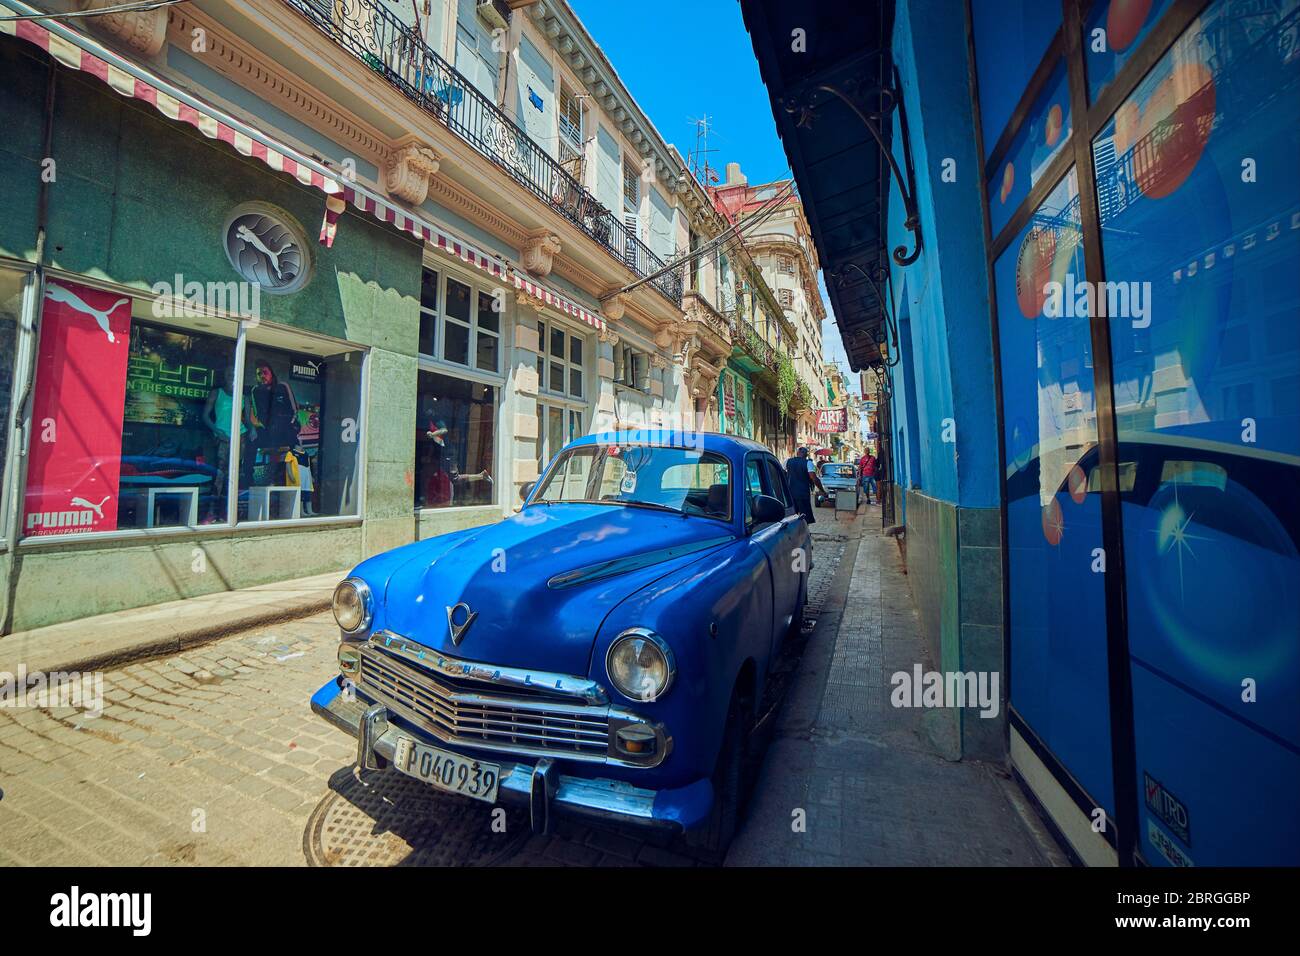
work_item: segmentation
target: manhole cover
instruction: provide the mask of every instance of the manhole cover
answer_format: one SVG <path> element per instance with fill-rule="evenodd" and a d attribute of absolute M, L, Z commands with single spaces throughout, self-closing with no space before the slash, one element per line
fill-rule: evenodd
<path fill-rule="evenodd" d="M 491 866 L 517 853 L 531 833 L 527 810 L 495 807 L 485 803 L 441 793 L 427 785 L 395 773 L 369 774 L 364 785 L 348 769 L 331 777 L 330 792 L 311 813 L 304 835 L 304 852 L 309 866 Z"/>

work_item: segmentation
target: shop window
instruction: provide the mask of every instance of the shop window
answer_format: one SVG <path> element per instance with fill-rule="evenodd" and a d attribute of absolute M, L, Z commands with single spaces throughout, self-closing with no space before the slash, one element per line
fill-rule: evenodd
<path fill-rule="evenodd" d="M 1081 35 L 1085 59 L 1090 102 L 1095 101 L 1105 87 L 1112 81 L 1119 70 L 1146 38 L 1170 4 L 1172 0 L 1148 0 L 1144 3 L 1134 3 L 1127 0 L 1101 0 L 1094 4 Z"/>
<path fill-rule="evenodd" d="M 9 423 L 12 408 L 17 338 L 26 274 L 11 270 L 0 270 L 0 480 L 5 475 L 8 456 Z M 6 539 L 5 515 L 8 509 L 0 513 L 0 542 Z"/>
<path fill-rule="evenodd" d="M 1062 4 L 1041 0 L 977 0 L 971 7 L 983 140 L 986 157 L 992 153 L 1030 81 L 1061 26 Z"/>
<path fill-rule="evenodd" d="M 1295 117 L 1300 114 L 1300 59 L 1295 52 L 1300 10 L 1295 4 L 1245 4 L 1221 0 L 1208 4 L 1135 86 L 1091 142 L 1101 216 L 1100 233 L 1117 409 L 1118 455 L 1140 461 L 1136 487 L 1123 500 L 1124 594 L 1132 667 L 1135 776 L 1148 772 L 1173 789 L 1182 781 L 1215 781 L 1204 800 L 1223 811 L 1207 815 L 1189 855 L 1200 865 L 1274 865 L 1294 859 L 1300 850 L 1294 831 L 1280 840 L 1273 822 L 1290 814 L 1300 797 L 1300 731 L 1293 704 L 1300 687 L 1300 514 L 1295 489 L 1300 486 L 1300 338 L 1293 334 L 1300 305 L 1300 182 L 1293 173 L 1265 178 L 1263 170 L 1295 168 Z M 1160 819 L 1139 801 L 1139 853 L 1149 862 L 1161 862 L 1162 848 L 1149 836 Z M 1245 699 L 1241 680 L 1266 671 L 1277 696 Z M 1257 779 L 1281 782 L 1262 793 L 1244 782 Z M 1188 727 L 1197 728 L 1195 747 L 1186 746 Z M 1139 23 L 1136 43 L 1153 20 Z"/>
<path fill-rule="evenodd" d="M 343 350 L 288 333 L 259 328 L 250 333 L 245 355 L 241 431 L 238 519 L 241 523 L 357 514 L 361 448 L 361 393 L 363 352 Z"/>
<path fill-rule="evenodd" d="M 416 509 L 495 504 L 495 428 L 498 394 L 497 386 L 459 379 L 422 369 L 418 374 L 416 435 L 415 504 Z"/>
<path fill-rule="evenodd" d="M 25 492 L 23 534 L 29 537 L 223 523 L 228 521 L 229 434 L 237 413 L 231 390 L 236 346 L 234 325 L 214 319 L 154 319 L 150 301 L 52 278 L 46 283 L 32 407 L 33 432 Z"/>
<path fill-rule="evenodd" d="M 355 514 L 359 462 L 361 371 L 364 354 L 263 325 L 248 335 L 242 396 L 235 390 L 238 325 L 216 315 L 176 316 L 156 302 L 53 278 L 46 285 L 32 409 L 34 435 L 25 491 L 23 534 L 30 536 L 228 524 L 232 510 L 240 521 Z M 228 493 L 236 460 L 238 496 L 233 510 Z"/>
<path fill-rule="evenodd" d="M 1066 68 L 1062 60 L 1052 72 L 1043 90 L 1036 98 L 1004 156 L 991 172 L 987 187 L 992 235 L 996 237 L 1047 170 L 1050 163 L 1067 144 L 1071 131 L 1071 116 Z"/>
<path fill-rule="evenodd" d="M 1006 461 L 1006 526 L 1010 596 L 1011 695 L 1022 718 L 1072 772 L 1094 805 L 1115 813 L 1109 730 L 1109 688 L 1104 575 L 1090 570 L 1102 545 L 1102 495 L 1088 494 L 1088 475 L 1098 463 L 1095 386 L 1082 352 L 1090 324 L 1089 316 L 1057 307 L 1073 278 L 1085 275 L 1077 177 L 1071 168 L 994 263 Z M 918 478 L 916 447 L 907 448 L 914 481 Z M 904 326 L 904 349 L 909 355 L 913 347 L 908 326 Z"/>

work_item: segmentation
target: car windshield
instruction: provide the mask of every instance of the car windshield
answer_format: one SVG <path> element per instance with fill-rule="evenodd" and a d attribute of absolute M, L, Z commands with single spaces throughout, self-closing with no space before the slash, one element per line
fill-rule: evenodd
<path fill-rule="evenodd" d="M 602 444 L 579 446 L 563 451 L 549 470 L 532 500 L 536 503 L 585 502 L 672 510 L 680 513 L 729 521 L 731 516 L 730 466 L 728 460 L 718 454 L 684 448 Z"/>
<path fill-rule="evenodd" d="M 854 466 L 849 464 L 837 463 L 824 463 L 821 468 L 821 473 L 822 477 L 831 477 L 850 478 L 854 477 Z"/>

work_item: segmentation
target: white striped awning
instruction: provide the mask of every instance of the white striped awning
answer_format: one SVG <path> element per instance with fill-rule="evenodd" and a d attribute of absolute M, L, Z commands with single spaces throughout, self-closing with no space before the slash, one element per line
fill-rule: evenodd
<path fill-rule="evenodd" d="M 510 284 L 563 313 L 573 316 L 598 329 L 605 327 L 604 319 L 569 298 L 537 282 L 500 256 L 490 255 L 459 236 L 367 188 L 343 179 L 329 168 L 170 83 L 65 24 L 55 20 L 0 20 L 0 33 L 15 36 L 35 45 L 66 66 L 99 78 L 119 94 L 149 103 L 167 118 L 190 125 L 206 137 L 226 143 L 242 155 L 260 160 L 274 170 L 294 177 L 301 184 L 319 190 L 327 196 L 327 210 L 321 232 L 321 243 L 331 245 L 342 201 L 431 244 L 436 249 Z M 20 0 L 0 0 L 0 12 L 23 15 L 43 13 Z"/>

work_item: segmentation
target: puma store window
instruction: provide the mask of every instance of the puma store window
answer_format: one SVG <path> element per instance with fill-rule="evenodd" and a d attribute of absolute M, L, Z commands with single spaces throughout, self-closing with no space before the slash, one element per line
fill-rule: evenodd
<path fill-rule="evenodd" d="M 60 279 L 46 280 L 31 406 L 31 437 L 20 529 L 25 538 L 230 525 L 235 522 L 357 513 L 356 495 L 363 352 L 260 326 L 245 331 L 236 320 L 197 312 L 183 305 Z M 259 362 L 272 370 L 269 383 L 255 380 Z M 242 389 L 235 373 L 243 358 Z"/>
<path fill-rule="evenodd" d="M 415 426 L 415 509 L 426 509 L 491 505 L 495 503 L 495 451 L 497 410 L 500 392 L 496 385 L 457 378 L 422 369 L 418 374 L 417 412 Z"/>
<path fill-rule="evenodd" d="M 23 296 L 28 274 L 17 270 L 0 269 L 0 479 L 4 479 L 9 463 L 10 417 L 14 400 L 14 382 L 19 323 L 22 310 Z M 6 542 L 9 536 L 6 525 L 7 506 L 0 509 L 0 543 Z M 0 488 L 8 488 L 8 481 L 3 481 Z M 0 504 L 4 496 L 0 495 Z"/>
<path fill-rule="evenodd" d="M 357 515 L 360 485 L 363 352 L 330 340 L 309 338 L 290 331 L 260 326 L 249 330 L 245 353 L 240 428 L 238 519 L 239 523 Z"/>

